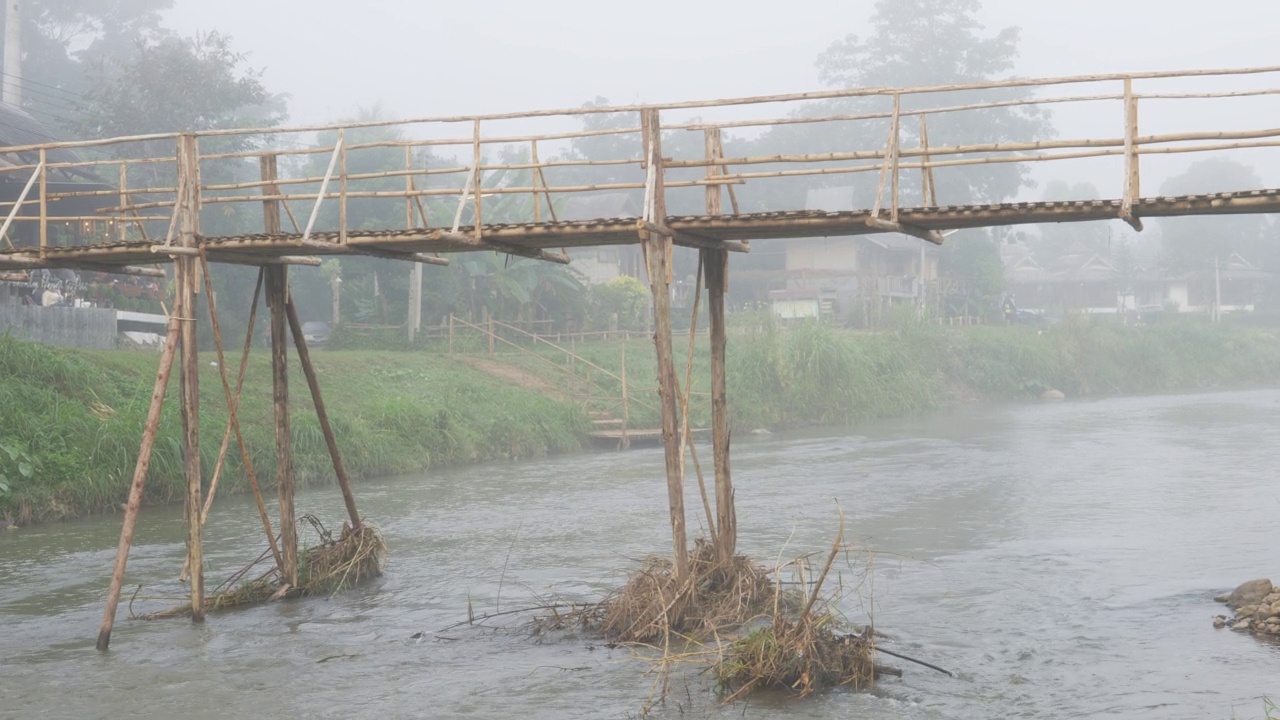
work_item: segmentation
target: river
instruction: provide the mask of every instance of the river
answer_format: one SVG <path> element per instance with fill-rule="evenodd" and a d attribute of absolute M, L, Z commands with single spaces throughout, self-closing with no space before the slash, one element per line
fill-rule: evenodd
<path fill-rule="evenodd" d="M 874 693 L 831 692 L 800 701 L 769 696 L 731 707 L 718 705 L 703 676 L 684 672 L 655 717 L 938 718 L 1045 717 L 1262 718 L 1264 695 L 1280 698 L 1280 646 L 1211 627 L 1214 594 L 1258 575 L 1280 579 L 1280 491 L 1275 471 L 1280 442 L 1280 390 L 991 407 L 975 406 L 870 427 L 735 438 L 734 460 L 742 550 L 764 561 L 826 549 L 837 529 L 836 500 L 846 512 L 849 538 L 874 551 L 874 567 L 841 608 L 855 621 L 874 611 L 876 625 L 897 638 L 887 646 L 957 671 L 954 679 L 905 663 L 903 679 L 886 678 Z M 669 552 L 661 452 L 655 449 L 556 457 L 541 461 L 471 467 L 361 482 L 355 490 L 365 516 L 384 531 L 392 552 L 386 576 L 372 585 L 328 599 L 285 602 L 212 616 L 205 623 L 128 621 L 124 602 L 109 655 L 92 649 L 119 528 L 118 515 L 0 533 L 0 717 L 331 717 L 620 718 L 637 716 L 651 684 L 643 662 L 585 639 L 541 643 L 521 633 L 442 628 L 468 615 L 532 604 L 536 595 L 597 596 L 646 553 Z M 140 582 L 143 596 L 173 593 L 184 550 L 180 508 L 147 508 L 130 562 L 125 601 Z M 211 583 L 257 553 L 256 514 L 245 497 L 219 503 L 206 533 Z M 302 492 L 297 507 L 338 523 L 343 509 L 336 488 Z M 138 599 L 134 610 L 166 608 L 171 601 Z M 860 565 L 843 570 L 850 585 L 868 568 Z"/>

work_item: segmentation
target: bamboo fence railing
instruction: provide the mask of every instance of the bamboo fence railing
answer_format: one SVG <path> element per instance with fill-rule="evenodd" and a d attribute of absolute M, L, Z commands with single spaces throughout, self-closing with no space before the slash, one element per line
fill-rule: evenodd
<path fill-rule="evenodd" d="M 872 230 L 908 232 L 938 243 L 938 232 L 901 225 L 905 173 L 919 174 L 924 206 L 937 206 L 937 170 L 1008 164 L 1058 163 L 1091 158 L 1123 158 L 1120 216 L 1136 226 L 1143 156 L 1280 148 L 1280 127 L 1270 127 L 1263 112 L 1256 127 L 1140 134 L 1141 127 L 1185 125 L 1184 102 L 1221 103 L 1280 95 L 1280 66 L 1267 67 L 1093 75 L 900 88 L 858 88 L 716 100 L 370 121 L 285 128 L 255 128 L 156 134 L 0 148 L 0 182 L 26 190 L 0 203 L 0 249 L 39 250 L 41 261 L 49 248 L 134 241 L 172 244 L 174 211 L 187 183 L 197 184 L 194 200 L 200 207 L 258 211 L 264 202 L 280 201 L 308 250 L 332 250 L 371 228 L 350 226 L 355 203 L 395 200 L 404 202 L 404 230 L 436 230 L 458 249 L 519 250 L 486 238 L 484 224 L 561 223 L 555 199 L 568 195 L 626 191 L 649 195 L 654 189 L 727 188 L 737 212 L 735 186 L 804 177 L 879 174 L 869 225 Z M 929 126 L 943 116 L 973 116 L 1001 108 L 1083 106 L 1092 118 L 1104 113 L 1115 133 L 1071 138 L 1027 137 L 998 142 L 929 145 Z M 860 127 L 857 137 L 878 137 L 863 148 L 841 147 L 850 133 L 829 133 L 832 147 L 817 151 L 729 156 L 724 151 L 723 133 L 737 129 L 760 130 L 802 124 L 821 130 L 835 125 Z M 686 132 L 713 133 L 701 157 L 640 157 L 646 113 L 652 113 L 659 132 L 671 136 Z M 617 157 L 585 157 L 547 151 L 572 141 L 596 138 L 625 139 L 636 149 Z M 581 123 L 606 113 L 626 127 L 514 133 L 509 126 Z M 610 167 L 616 176 L 608 182 L 556 181 L 560 171 Z M 888 103 L 888 108 L 846 113 L 818 103 L 857 98 Z M 692 112 L 727 114 L 749 106 L 778 108 L 767 117 L 680 118 Z M 183 172 L 176 149 L 182 137 L 193 137 L 196 170 Z M 500 201 L 509 195 L 531 198 L 518 215 Z M 1232 79 L 1250 86 L 1204 90 L 1204 82 Z M 664 231 L 664 217 L 642 218 L 640 229 Z M 310 247 L 317 232 L 336 233 L 336 242 Z M 565 256 L 541 250 L 522 254 L 564 262 Z M 90 152 L 96 156 L 68 161 L 63 151 Z M 429 199 L 450 204 L 452 223 L 440 207 L 424 204 Z M 258 177 L 253 164 L 283 169 Z M 912 117 L 920 129 L 903 132 L 904 119 Z M 404 259 L 440 263 L 421 253 Z M 1062 92 L 1085 85 L 1096 92 Z M 25 237 L 24 248 L 16 248 L 14 235 Z M 454 156 L 434 154 L 452 147 Z M 704 168 L 702 178 L 687 174 Z"/>

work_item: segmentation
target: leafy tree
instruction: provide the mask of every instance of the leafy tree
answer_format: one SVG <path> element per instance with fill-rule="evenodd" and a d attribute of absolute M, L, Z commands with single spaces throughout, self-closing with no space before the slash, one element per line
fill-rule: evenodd
<path fill-rule="evenodd" d="M 1165 263 L 1172 268 L 1187 270 L 1211 267 L 1215 258 L 1225 260 L 1233 253 L 1238 253 L 1248 261 L 1266 266 L 1270 270 L 1278 270 L 1273 242 L 1269 242 L 1269 225 L 1266 217 L 1258 215 L 1167 218 L 1159 221 Z M 1253 167 L 1222 157 L 1214 157 L 1193 162 L 1184 173 L 1170 178 L 1160 187 L 1160 194 L 1164 196 L 1210 193 L 1262 188 L 1263 184 Z"/>
<path fill-rule="evenodd" d="M 160 14 L 173 6 L 173 0 L 23 0 L 24 107 L 50 127 L 68 129 L 76 122 L 78 101 L 92 89 L 92 79 L 85 69 L 102 58 L 126 55 L 137 42 L 164 37 L 170 34 L 160 26 Z"/>
<path fill-rule="evenodd" d="M 1111 231 L 1108 223 L 1090 222 L 1086 223 L 1056 223 L 1036 225 L 1039 235 L 1031 241 L 1031 248 L 1037 260 L 1043 265 L 1049 265 L 1066 253 L 1082 250 L 1107 257 L 1111 252 Z M 1093 200 L 1102 197 L 1093 183 L 1083 182 L 1072 184 L 1062 180 L 1053 180 L 1046 184 L 1043 196 L 1044 200 Z"/>

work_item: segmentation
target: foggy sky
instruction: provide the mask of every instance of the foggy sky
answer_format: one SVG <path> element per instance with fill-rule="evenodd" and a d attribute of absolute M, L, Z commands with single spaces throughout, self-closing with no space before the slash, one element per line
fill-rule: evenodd
<path fill-rule="evenodd" d="M 774 0 L 648 0 L 623 4 L 598 0 L 484 0 L 478 1 L 368 0 L 364 2 L 247 0 L 179 0 L 165 22 L 184 34 L 217 29 L 233 36 L 235 48 L 249 53 L 249 65 L 264 69 L 268 88 L 291 95 L 289 125 L 336 120 L 353 115 L 358 108 L 379 105 L 392 118 L 577 106 L 600 95 L 617 104 L 805 91 L 820 88 L 813 60 L 834 40 L 863 30 L 874 3 L 870 0 L 812 0 L 780 4 Z M 1220 0 L 1211 3 L 1180 0 L 985 0 L 982 18 L 990 32 L 1013 24 L 1022 28 L 1021 56 L 1016 74 L 1029 77 L 1108 72 L 1272 65 L 1279 63 L 1280 3 L 1275 0 Z M 1073 107 L 1054 110 L 1060 136 L 1079 136 L 1101 121 Z M 1255 164 L 1268 182 L 1280 182 L 1280 174 L 1270 161 Z M 1251 127 L 1274 126 L 1249 111 Z M 1270 117 L 1280 117 L 1276 101 L 1269 102 Z M 1168 172 L 1187 164 L 1182 157 Z M 1205 124 L 1223 121 L 1206 115 Z"/>

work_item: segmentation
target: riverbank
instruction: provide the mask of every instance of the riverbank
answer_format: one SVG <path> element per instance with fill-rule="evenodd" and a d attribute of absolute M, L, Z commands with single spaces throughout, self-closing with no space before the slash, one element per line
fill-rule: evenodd
<path fill-rule="evenodd" d="M 313 356 L 348 471 L 358 477 L 411 472 L 464 463 L 533 457 L 576 449 L 590 426 L 584 412 L 574 404 L 502 382 L 452 359 L 431 355 L 382 352 L 319 352 Z M 0 492 L 0 519 L 21 524 L 71 518 L 116 508 L 124 500 L 132 475 L 159 356 L 138 351 L 81 351 L 37 345 L 0 337 L 0 473 L 7 477 L 8 492 Z M 250 358 L 239 416 L 254 467 L 265 486 L 274 487 L 275 468 L 270 357 L 259 352 Z M 333 481 L 331 464 L 302 376 L 295 363 L 291 393 L 296 480 L 300 485 Z M 146 503 L 180 502 L 184 492 L 176 377 L 166 399 L 145 496 Z M 212 352 L 201 355 L 201 456 L 207 474 L 213 469 L 226 425 L 225 399 Z M 233 440 L 220 492 L 246 491 L 247 480 Z"/>
<path fill-rule="evenodd" d="M 1184 391 L 1280 383 L 1280 331 L 1192 322 L 1133 328 L 1082 319 L 1044 327 L 976 327 L 956 329 L 914 324 L 889 333 L 854 333 L 813 325 L 782 331 L 768 323 L 736 328 L 729 342 L 727 369 L 733 424 L 738 431 L 826 424 L 842 425 L 911 415 L 963 401 L 1034 399 L 1051 387 L 1073 397 Z M 477 462 L 535 457 L 580 448 L 591 424 L 583 407 L 546 390 L 565 379 L 550 363 L 516 353 L 499 359 L 545 379 L 542 385 L 498 376 L 438 353 L 333 351 L 315 353 L 321 383 L 348 469 L 359 478 Z M 155 371 L 156 354 L 126 351 L 73 351 L 0 338 L 0 467 L 9 491 L 0 491 L 0 517 L 20 524 L 69 518 L 116 508 L 127 494 Z M 266 487 L 275 482 L 269 358 L 261 354 L 251 357 L 240 414 L 254 465 Z M 332 481 L 328 455 L 299 372 L 292 393 L 295 464 L 299 484 Z M 147 503 L 179 501 L 183 493 L 175 380 L 165 407 L 146 496 Z M 202 355 L 201 457 L 208 472 L 213 467 L 227 419 L 221 384 L 210 352 Z M 650 388 L 656 365 L 650 343 L 632 340 L 626 353 L 627 374 L 635 398 L 655 406 Z M 602 368 L 621 374 L 622 343 L 579 344 L 576 353 Z M 237 450 L 231 449 L 222 491 L 238 492 L 247 486 Z M 705 392 L 709 386 L 704 337 L 695 356 L 694 391 Z M 633 401 L 630 414 L 632 428 L 658 422 L 656 411 Z M 705 425 L 709 411 L 705 396 L 694 396 L 692 422 Z M 621 396 L 617 382 L 597 376 L 606 396 Z"/>
<path fill-rule="evenodd" d="M 1071 398 L 1200 391 L 1218 388 L 1264 386 L 1280 383 L 1280 330 L 1183 320 L 1140 327 L 1124 327 L 1108 319 L 1073 317 L 1052 325 L 947 327 L 913 323 L 891 332 L 852 332 L 811 324 L 782 331 L 769 321 L 731 328 L 726 364 L 732 420 L 737 432 L 819 425 L 852 425 L 873 420 L 909 416 L 959 402 L 1033 400 L 1052 388 Z M 709 422 L 709 387 L 708 349 L 705 335 L 695 346 L 691 415 L 696 426 Z M 632 340 L 625 351 L 628 384 L 634 387 L 656 376 L 656 365 L 649 342 Z M 577 345 L 576 353 L 616 375 L 621 375 L 622 342 Z M 630 410 L 631 426 L 656 426 L 659 419 L 650 393 L 647 405 L 633 403 Z M 554 367 L 527 356 L 512 356 L 509 361 L 550 380 L 557 377 Z M 676 335 L 677 372 L 683 383 L 687 354 L 687 336 Z M 607 396 L 621 396 L 620 382 L 596 375 Z"/>

